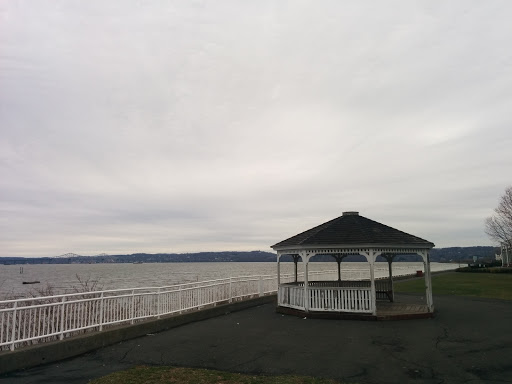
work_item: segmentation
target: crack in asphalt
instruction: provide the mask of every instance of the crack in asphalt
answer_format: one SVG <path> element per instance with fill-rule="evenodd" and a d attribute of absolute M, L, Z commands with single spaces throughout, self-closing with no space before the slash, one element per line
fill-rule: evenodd
<path fill-rule="evenodd" d="M 512 343 L 507 343 L 503 344 L 500 344 L 498 345 L 485 348 L 475 349 L 470 350 L 466 352 L 465 353 L 465 354 L 478 353 L 487 352 L 496 351 L 504 349 L 511 348 L 512 347 Z"/>
<path fill-rule="evenodd" d="M 405 350 L 405 349 L 402 344 L 402 341 L 398 338 L 394 338 L 391 340 L 385 340 L 382 338 L 372 337 L 372 344 L 381 347 L 392 347 L 395 352 L 401 352 Z"/>
<path fill-rule="evenodd" d="M 495 379 L 491 379 L 488 377 L 490 372 L 494 373 L 498 372 L 502 372 L 502 373 L 510 371 L 510 366 L 505 367 L 505 369 L 497 369 L 496 367 L 490 368 L 474 367 L 474 366 L 470 368 L 465 369 L 467 370 L 465 371 L 477 377 L 481 380 L 490 380 L 498 382 L 507 383 L 512 383 L 512 378 L 511 380 Z"/>
<path fill-rule="evenodd" d="M 471 382 L 476 381 L 480 383 L 483 381 L 481 380 L 486 380 L 488 379 L 477 377 L 479 378 L 472 378 L 465 381 L 462 383 L 465 384 Z M 493 379 L 492 379 L 493 382 L 508 383 L 512 383 L 512 380 Z"/>
<path fill-rule="evenodd" d="M 123 355 L 121 359 L 120 358 L 119 362 L 124 362 L 124 361 L 129 353 L 135 348 L 133 347 L 132 347 L 126 351 Z"/>
<path fill-rule="evenodd" d="M 364 376 L 368 374 L 368 372 L 367 368 L 362 368 L 362 371 L 353 375 L 347 376 L 343 378 L 343 380 L 356 378 L 359 377 Z"/>
<path fill-rule="evenodd" d="M 389 352 L 389 356 L 396 360 L 401 362 L 409 366 L 411 366 L 417 368 L 421 368 L 421 369 L 426 371 L 430 371 L 432 379 L 436 380 L 437 376 L 434 370 L 430 365 L 426 365 L 420 364 L 414 361 L 408 360 L 408 359 L 397 356 L 392 352 Z M 445 379 L 439 379 L 441 380 L 440 384 L 445 381 L 443 380 Z M 409 369 L 408 372 L 410 371 L 414 371 L 414 369 Z M 410 377 L 412 375 L 408 373 Z"/>
<path fill-rule="evenodd" d="M 435 347 L 437 349 L 439 349 L 439 343 L 446 340 L 449 336 L 448 335 L 448 329 L 445 327 L 443 327 L 443 335 L 436 338 L 436 342 Z"/>
<path fill-rule="evenodd" d="M 230 371 L 232 369 L 234 369 L 245 364 L 251 363 L 256 361 L 260 359 L 266 355 L 264 354 L 262 354 L 252 359 L 242 362 L 239 363 L 229 367 Z"/>
<path fill-rule="evenodd" d="M 437 384 L 444 384 L 445 380 L 445 379 L 438 377 L 438 375 L 432 366 L 431 368 L 430 366 L 431 374 L 432 379 L 437 380 Z"/>
<path fill-rule="evenodd" d="M 437 384 L 443 384 L 445 381 L 445 379 L 441 378 L 434 368 L 429 365 L 425 365 L 396 355 L 396 353 L 399 353 L 405 350 L 406 348 L 402 346 L 399 339 L 395 339 L 390 342 L 384 342 L 376 340 L 373 340 L 373 344 L 381 346 L 387 350 L 389 356 L 394 359 L 401 362 L 407 366 L 415 368 L 409 368 L 406 372 L 408 376 L 412 378 L 417 378 L 422 376 L 422 372 L 430 372 L 430 378 L 437 381 Z M 446 327 L 443 332 L 444 334 L 443 336 L 439 336 L 436 341 L 436 347 L 439 342 L 444 338 L 448 337 L 448 333 Z M 391 348 L 385 348 L 387 347 L 393 347 Z M 414 369 L 419 368 L 421 369 Z"/>

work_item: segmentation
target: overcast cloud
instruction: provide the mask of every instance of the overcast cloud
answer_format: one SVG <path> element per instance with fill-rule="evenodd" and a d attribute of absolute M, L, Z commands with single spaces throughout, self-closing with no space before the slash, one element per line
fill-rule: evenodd
<path fill-rule="evenodd" d="M 348 210 L 434 242 L 437 247 L 491 245 L 482 227 L 510 180 L 512 160 L 512 3 L 508 1 L 208 1 L 70 0 L 26 1 L 4 0 L 0 4 L 0 256 L 53 256 L 69 252 L 90 255 L 101 253 L 178 252 L 269 249 L 272 244 L 338 216 Z"/>

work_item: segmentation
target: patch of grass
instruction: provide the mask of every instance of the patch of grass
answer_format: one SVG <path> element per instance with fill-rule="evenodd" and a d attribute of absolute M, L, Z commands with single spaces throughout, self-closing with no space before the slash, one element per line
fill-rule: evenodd
<path fill-rule="evenodd" d="M 102 378 L 91 381 L 90 384 L 166 384 L 172 383 L 187 384 L 294 384 L 341 384 L 340 382 L 328 379 L 323 379 L 301 376 L 265 376 L 249 375 L 212 370 L 175 367 L 158 367 L 138 366 L 128 370 L 116 372 L 108 375 Z"/>
<path fill-rule="evenodd" d="M 441 294 L 467 296 L 499 299 L 512 300 L 512 274 L 462 273 L 453 273 L 445 273 L 432 276 L 432 280 L 433 294 Z M 394 284 L 395 291 L 405 293 L 425 293 L 425 285 L 424 278 L 404 281 L 396 281 Z"/>

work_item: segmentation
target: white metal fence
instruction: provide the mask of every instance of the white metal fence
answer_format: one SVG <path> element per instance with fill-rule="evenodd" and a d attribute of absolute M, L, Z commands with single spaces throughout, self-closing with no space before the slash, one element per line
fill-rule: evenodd
<path fill-rule="evenodd" d="M 152 318 L 181 313 L 219 304 L 277 293 L 277 275 L 271 275 L 236 277 L 162 287 L 152 287 L 109 290 L 0 301 L 0 350 L 14 349 L 23 346 L 61 339 L 87 332 L 100 331 L 107 327 L 123 324 L 130 324 Z M 337 280 L 337 269 L 326 271 L 309 271 L 309 280 Z M 369 270 L 350 270 L 350 276 L 342 275 L 342 279 L 363 279 L 369 277 Z M 295 280 L 293 273 L 280 276 L 281 283 L 289 283 Z M 302 293 L 297 290 L 297 297 L 293 300 L 298 307 L 303 302 Z M 303 273 L 299 273 L 298 278 L 303 280 Z M 395 269 L 393 275 L 400 275 Z"/>
<path fill-rule="evenodd" d="M 61 339 L 82 333 L 102 330 L 107 327 L 122 324 L 130 324 L 147 319 L 201 309 L 205 307 L 276 293 L 277 289 L 277 276 L 273 275 L 236 277 L 162 287 L 151 287 L 100 291 L 0 301 L 0 350 L 13 349 L 23 346 Z M 311 272 L 310 276 L 319 279 L 325 279 L 333 276 L 333 271 Z M 294 275 L 280 275 L 283 283 L 294 281 Z"/>

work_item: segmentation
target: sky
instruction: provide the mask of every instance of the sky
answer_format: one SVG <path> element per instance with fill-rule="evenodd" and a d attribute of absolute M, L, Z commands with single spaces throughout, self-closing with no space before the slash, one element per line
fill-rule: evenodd
<path fill-rule="evenodd" d="M 437 247 L 493 245 L 484 232 L 484 219 L 491 215 L 506 187 L 511 185 L 512 155 L 512 1 L 341 1 L 219 0 L 215 1 L 69 0 L 3 0 L 0 6 L 0 256 L 43 257 L 72 252 L 83 255 L 133 253 L 270 250 L 273 244 L 350 211 L 433 242 Z"/>

